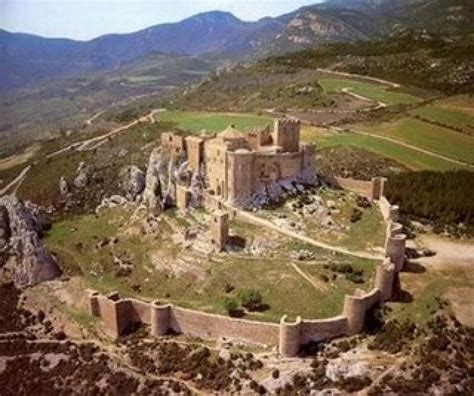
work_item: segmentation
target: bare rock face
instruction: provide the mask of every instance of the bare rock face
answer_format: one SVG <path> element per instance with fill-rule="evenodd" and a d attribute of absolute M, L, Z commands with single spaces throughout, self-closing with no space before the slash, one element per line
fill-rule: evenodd
<path fill-rule="evenodd" d="M 75 187 L 79 189 L 85 188 L 90 183 L 92 176 L 94 172 L 94 168 L 90 165 L 86 165 L 85 162 L 81 162 L 78 167 L 77 170 L 77 175 L 73 182 Z"/>
<path fill-rule="evenodd" d="M 60 276 L 61 272 L 54 258 L 51 254 L 44 246 L 40 237 L 48 223 L 44 214 L 37 206 L 30 203 L 25 204 L 17 198 L 13 196 L 0 197 L 0 213 L 3 213 L 2 218 L 7 227 L 0 226 L 9 237 L 8 242 L 12 252 L 16 258 L 16 263 L 14 277 L 16 287 L 29 286 Z"/>
<path fill-rule="evenodd" d="M 69 186 L 64 176 L 61 176 L 59 183 L 59 188 L 61 196 L 66 196 L 69 192 Z"/>
<path fill-rule="evenodd" d="M 150 157 L 145 180 L 146 185 L 143 194 L 143 202 L 151 212 L 158 213 L 162 211 L 166 205 L 174 205 L 176 198 L 176 182 L 188 177 L 187 172 L 186 158 L 184 154 L 176 156 L 162 151 L 160 147 L 153 149 Z"/>
<path fill-rule="evenodd" d="M 137 197 L 145 188 L 145 173 L 141 169 L 133 165 L 122 168 L 119 175 L 120 180 L 119 183 L 121 188 L 124 192 L 126 197 L 130 200 L 134 201 Z"/>

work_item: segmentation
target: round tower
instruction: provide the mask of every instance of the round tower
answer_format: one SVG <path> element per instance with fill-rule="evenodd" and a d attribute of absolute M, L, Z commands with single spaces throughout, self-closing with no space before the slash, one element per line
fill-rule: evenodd
<path fill-rule="evenodd" d="M 391 262 L 395 265 L 395 271 L 398 272 L 402 269 L 405 259 L 406 234 L 397 234 L 395 235 L 390 235 L 387 237 L 385 249 L 385 256 L 389 258 Z"/>
<path fill-rule="evenodd" d="M 287 322 L 287 315 L 284 315 L 280 321 L 279 351 L 282 357 L 294 357 L 298 354 L 300 345 L 301 335 L 301 327 L 302 323 L 300 317 L 297 317 L 296 321 L 292 323 Z"/>
<path fill-rule="evenodd" d="M 394 282 L 395 268 L 393 264 L 388 257 L 382 264 L 377 267 L 375 281 L 375 286 L 380 292 L 383 301 L 389 301 L 392 297 Z"/>
<path fill-rule="evenodd" d="M 151 334 L 154 336 L 159 336 L 166 335 L 170 328 L 171 307 L 169 304 L 163 305 L 158 301 L 154 301 L 151 306 Z"/>

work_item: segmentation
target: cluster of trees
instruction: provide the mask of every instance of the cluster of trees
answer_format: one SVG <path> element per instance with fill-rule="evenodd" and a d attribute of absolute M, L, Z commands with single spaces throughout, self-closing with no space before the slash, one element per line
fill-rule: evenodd
<path fill-rule="evenodd" d="M 399 205 L 402 215 L 429 221 L 440 229 L 446 226 L 463 224 L 468 229 L 474 229 L 474 172 L 461 170 L 443 172 L 425 171 L 399 174 L 390 176 L 386 189 L 386 195 L 390 202 Z"/>
<path fill-rule="evenodd" d="M 238 292 L 236 297 L 226 297 L 224 300 L 224 307 L 230 316 L 235 317 L 239 317 L 243 316 L 244 312 L 240 307 L 243 307 L 249 311 L 260 311 L 268 309 L 270 307 L 268 305 L 263 303 L 263 299 L 261 294 L 259 290 L 255 289 L 243 289 Z"/>

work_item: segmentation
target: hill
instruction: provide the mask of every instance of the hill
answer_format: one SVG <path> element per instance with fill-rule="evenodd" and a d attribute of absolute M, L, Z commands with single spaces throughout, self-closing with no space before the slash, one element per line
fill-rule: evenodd
<path fill-rule="evenodd" d="M 275 18 L 267 17 L 255 22 L 245 22 L 226 12 L 216 11 L 199 14 L 179 22 L 156 25 L 130 34 L 110 34 L 85 42 L 63 39 L 52 39 L 0 30 L 0 64 L 2 68 L 0 79 L 0 89 L 19 87 L 45 78 L 71 75 L 100 70 L 115 70 L 126 64 L 149 54 L 158 52 L 176 55 L 208 56 L 237 59 L 274 55 L 303 49 L 324 43 L 370 40 L 413 29 L 430 33 L 435 32 L 445 35 L 463 34 L 472 31 L 472 21 L 474 13 L 472 2 L 461 0 L 410 1 L 406 0 L 388 1 L 353 1 L 332 0 L 325 3 L 308 6 Z"/>

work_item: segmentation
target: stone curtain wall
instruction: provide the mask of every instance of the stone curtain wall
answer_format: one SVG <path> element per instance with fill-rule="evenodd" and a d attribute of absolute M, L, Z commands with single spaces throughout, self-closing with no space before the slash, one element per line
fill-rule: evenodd
<path fill-rule="evenodd" d="M 347 190 L 352 191 L 360 195 L 367 197 L 371 197 L 372 191 L 372 182 L 368 181 L 362 181 L 348 178 L 334 177 L 334 180 L 339 187 Z"/>
<path fill-rule="evenodd" d="M 260 322 L 201 312 L 174 306 L 143 302 L 135 299 L 121 299 L 116 292 L 105 296 L 95 292 L 89 292 L 89 310 L 90 314 L 101 318 L 109 334 L 114 337 L 118 337 L 134 323 L 143 323 L 151 325 L 151 335 L 160 336 L 172 331 L 202 338 L 218 338 L 223 337 L 240 340 L 250 343 L 278 347 L 280 355 L 288 357 L 296 356 L 301 346 L 313 341 L 328 340 L 339 336 L 356 334 L 363 330 L 366 314 L 374 305 L 388 301 L 392 298 L 395 280 L 405 261 L 405 251 L 406 235 L 402 234 L 402 226 L 394 221 L 393 213 L 398 212 L 383 195 L 383 183 L 379 180 L 371 184 L 377 187 L 380 198 L 378 202 L 387 224 L 385 251 L 386 259 L 376 268 L 375 287 L 366 293 L 360 291 L 353 295 L 346 295 L 341 315 L 332 318 L 315 320 L 306 320 L 298 317 L 294 322 L 287 321 L 287 317 L 283 316 L 279 324 Z"/>
<path fill-rule="evenodd" d="M 301 346 L 312 341 L 328 340 L 339 336 L 355 334 L 361 331 L 364 323 L 366 312 L 377 303 L 389 298 L 393 287 L 393 264 L 389 263 L 377 267 L 376 287 L 368 293 L 354 296 L 346 296 L 342 315 L 332 318 L 317 320 L 302 320 L 298 318 L 296 322 L 287 322 L 284 316 L 279 324 L 269 323 L 234 318 L 187 309 L 170 305 L 160 305 L 156 303 L 148 303 L 133 299 L 120 299 L 116 292 L 104 297 L 96 292 L 89 292 L 89 310 L 92 315 L 102 318 L 108 333 L 113 337 L 117 337 L 124 333 L 133 323 L 142 323 L 151 325 L 151 333 L 156 336 L 167 334 L 171 329 L 175 332 L 206 339 L 212 339 L 222 337 L 239 340 L 253 344 L 277 346 L 282 356 L 296 356 Z"/>

